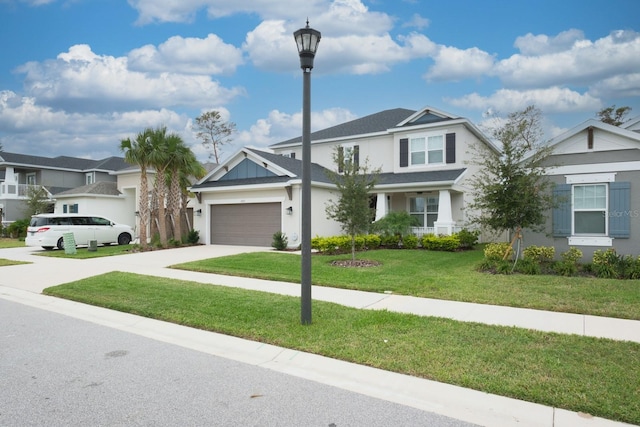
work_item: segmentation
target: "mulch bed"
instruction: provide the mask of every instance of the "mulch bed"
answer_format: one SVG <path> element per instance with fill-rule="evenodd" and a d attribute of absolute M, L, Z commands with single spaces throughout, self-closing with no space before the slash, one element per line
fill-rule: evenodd
<path fill-rule="evenodd" d="M 371 260 L 363 260 L 358 259 L 354 260 L 338 260 L 332 261 L 331 265 L 339 267 L 344 267 L 348 268 L 351 267 L 360 268 L 373 267 L 381 265 L 379 262 Z"/>

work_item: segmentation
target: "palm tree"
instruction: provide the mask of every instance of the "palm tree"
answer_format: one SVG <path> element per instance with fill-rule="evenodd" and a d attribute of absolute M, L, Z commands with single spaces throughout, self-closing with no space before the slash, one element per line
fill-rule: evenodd
<path fill-rule="evenodd" d="M 150 160 L 151 148 L 150 139 L 153 131 L 150 127 L 139 133 L 134 141 L 129 138 L 121 140 L 120 148 L 124 153 L 126 162 L 130 164 L 139 166 L 141 171 L 140 180 L 139 206 L 138 208 L 140 223 L 139 237 L 140 243 L 143 248 L 147 246 L 147 228 L 150 215 L 148 188 L 148 181 L 147 170 L 151 164 Z"/>
<path fill-rule="evenodd" d="M 167 204 L 174 224 L 174 238 L 178 240 L 182 239 L 182 213 L 186 211 L 187 197 L 183 197 L 186 193 L 186 189 L 190 184 L 189 177 L 203 177 L 205 172 L 204 168 L 198 161 L 191 149 L 181 141 L 176 147 L 171 160 L 168 176 L 169 196 Z"/>
<path fill-rule="evenodd" d="M 160 243 L 163 247 L 167 247 L 168 237 L 166 223 L 166 206 L 167 186 L 165 177 L 171 161 L 175 147 L 183 140 L 176 134 L 167 134 L 167 128 L 164 125 L 153 130 L 150 138 L 151 146 L 150 163 L 156 171 L 156 179 L 154 182 L 154 199 L 157 204 L 157 215 L 155 218 L 160 239 Z"/>

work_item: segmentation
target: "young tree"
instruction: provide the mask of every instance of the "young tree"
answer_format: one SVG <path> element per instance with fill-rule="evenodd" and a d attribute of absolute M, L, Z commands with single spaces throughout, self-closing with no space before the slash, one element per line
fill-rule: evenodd
<path fill-rule="evenodd" d="M 521 237 L 521 229 L 528 228 L 534 230 L 543 230 L 548 210 L 553 207 L 553 199 L 550 191 L 551 183 L 546 176 L 547 162 L 552 151 L 550 147 L 541 142 L 542 133 L 541 126 L 541 111 L 532 105 L 525 109 L 509 114 L 505 122 L 490 131 L 491 135 L 501 148 L 501 154 L 489 153 L 480 146 L 473 147 L 473 158 L 470 163 L 480 167 L 472 180 L 472 189 L 473 201 L 468 206 L 472 222 L 497 233 L 508 231 L 516 237 Z"/>
<path fill-rule="evenodd" d="M 327 217 L 339 222 L 343 231 L 351 237 L 352 261 L 355 261 L 355 238 L 357 234 L 366 232 L 371 223 L 374 211 L 370 206 L 370 192 L 374 188 L 380 169 L 369 170 L 368 161 L 361 167 L 355 159 L 353 149 L 348 148 L 344 149 L 337 148 L 333 154 L 333 160 L 339 172 L 327 171 L 327 176 L 338 189 L 339 197 L 337 201 L 329 200 L 326 209 Z"/>
<path fill-rule="evenodd" d="M 622 125 L 626 120 L 626 115 L 630 112 L 632 108 L 627 106 L 617 108 L 613 104 L 612 106 L 604 108 L 598 112 L 596 114 L 600 121 L 609 124 L 616 126 Z"/>
<path fill-rule="evenodd" d="M 26 193 L 27 200 L 26 198 L 25 203 L 26 207 L 24 213 L 27 218 L 37 214 L 51 212 L 52 203 L 46 189 L 41 186 L 28 186 Z"/>
<path fill-rule="evenodd" d="M 212 110 L 204 113 L 195 119 L 195 124 L 194 128 L 197 132 L 196 137 L 202 141 L 203 146 L 212 149 L 214 158 L 216 163 L 220 163 L 220 158 L 222 151 L 222 146 L 226 144 L 231 140 L 230 137 L 235 131 L 236 127 L 235 123 L 223 121 L 219 111 Z"/>

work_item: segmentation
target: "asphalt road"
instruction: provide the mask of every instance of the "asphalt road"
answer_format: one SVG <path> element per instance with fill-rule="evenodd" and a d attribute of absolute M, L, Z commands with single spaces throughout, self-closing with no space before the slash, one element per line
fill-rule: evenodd
<path fill-rule="evenodd" d="M 442 426 L 459 427 L 472 425 L 438 415 L 247 364 L 207 354 L 47 311 L 0 299 L 0 426 L 318 426 L 325 427 L 368 426 Z"/>

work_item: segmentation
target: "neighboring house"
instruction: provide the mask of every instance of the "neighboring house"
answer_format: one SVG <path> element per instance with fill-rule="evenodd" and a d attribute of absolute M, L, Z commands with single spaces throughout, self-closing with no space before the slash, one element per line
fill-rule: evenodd
<path fill-rule="evenodd" d="M 129 167 L 121 157 L 110 157 L 100 160 L 95 160 L 61 156 L 53 158 L 4 152 L 0 152 L 0 207 L 2 211 L 2 220 L 5 224 L 24 218 L 25 204 L 29 187 L 42 187 L 46 190 L 51 202 L 55 207 L 55 212 L 97 213 L 133 226 L 136 222 L 135 217 L 135 201 L 122 202 L 123 197 L 116 173 Z"/>
<path fill-rule="evenodd" d="M 403 109 L 387 110 L 316 132 L 311 134 L 312 184 L 312 234 L 323 236 L 341 234 L 340 224 L 326 218 L 325 208 L 328 201 L 339 197 L 335 187 L 326 176 L 326 169 L 336 170 L 332 155 L 336 150 L 350 148 L 355 162 L 367 161 L 371 168 L 382 168 L 371 202 L 376 211 L 376 219 L 382 218 L 390 211 L 406 211 L 418 219 L 420 226 L 414 230 L 417 234 L 431 233 L 448 234 L 468 225 L 468 212 L 464 209 L 471 197 L 468 181 L 477 167 L 469 164 L 469 149 L 474 144 L 492 155 L 497 153 L 495 147 L 469 120 L 431 108 L 424 108 L 418 111 Z M 272 153 L 245 147 L 221 164 L 190 189 L 197 195 L 195 227 L 201 231 L 201 238 L 208 244 L 237 244 L 270 246 L 274 232 L 281 231 L 287 235 L 290 247 L 300 245 L 301 216 L 301 137 L 271 145 Z"/>
<path fill-rule="evenodd" d="M 618 253 L 636 255 L 640 254 L 640 116 L 619 127 L 609 125 L 594 119 L 584 122 L 549 142 L 555 148 L 549 164 L 554 166 L 549 171 L 550 180 L 556 184 L 554 192 L 558 205 L 548 216 L 546 233 L 525 232 L 524 237 L 525 246 L 532 245 L 555 246 L 557 255 L 575 246 L 583 252 L 585 260 L 590 260 L 595 250 L 615 249 Z"/>

